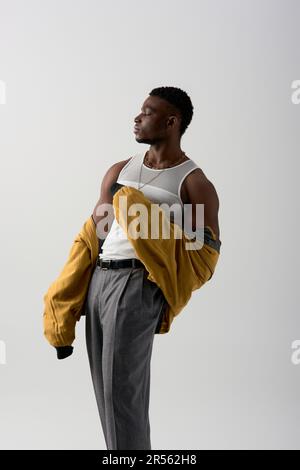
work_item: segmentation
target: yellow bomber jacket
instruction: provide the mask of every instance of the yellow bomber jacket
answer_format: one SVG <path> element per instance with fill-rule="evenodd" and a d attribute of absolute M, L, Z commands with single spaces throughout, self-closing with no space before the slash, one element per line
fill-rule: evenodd
<path fill-rule="evenodd" d="M 130 186 L 123 186 L 113 195 L 113 203 L 116 220 L 124 230 L 138 257 L 144 265 L 148 272 L 148 279 L 156 283 L 161 288 L 167 303 L 158 334 L 167 333 L 175 316 L 179 314 L 189 300 L 193 291 L 203 286 L 213 275 L 219 256 L 220 240 L 218 246 L 216 236 L 210 226 L 204 227 L 205 236 L 203 243 L 198 240 L 194 241 L 176 224 L 171 222 L 168 216 L 158 204 L 154 204 L 139 190 Z M 85 312 L 85 302 L 91 277 L 94 270 L 99 252 L 99 243 L 94 219 L 90 216 L 85 222 L 75 239 L 69 253 L 67 261 L 58 277 L 50 286 L 44 297 L 44 309 L 43 318 L 44 334 L 49 343 L 55 347 L 71 345 L 75 338 L 76 323 Z M 147 208 L 148 214 L 143 230 L 148 227 L 148 236 L 135 238 L 131 236 L 130 224 L 134 221 L 136 215 L 129 215 L 128 210 L 132 204 L 140 204 Z M 161 222 L 158 227 L 158 238 L 151 238 L 153 218 L 151 216 L 151 205 L 153 211 L 158 211 Z M 126 196 L 127 204 L 120 205 L 120 196 Z M 187 249 L 186 243 L 191 243 L 194 249 Z M 164 233 L 171 234 L 166 238 L 162 237 Z"/>

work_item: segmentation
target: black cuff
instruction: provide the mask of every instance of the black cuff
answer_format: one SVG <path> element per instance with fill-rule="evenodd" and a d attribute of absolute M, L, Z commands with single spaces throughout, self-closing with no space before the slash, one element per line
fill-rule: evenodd
<path fill-rule="evenodd" d="M 119 183 L 115 182 L 116 183 L 113 183 L 110 189 L 113 196 L 114 196 L 117 191 L 122 187 L 125 185 Z"/>
<path fill-rule="evenodd" d="M 55 347 L 57 352 L 57 358 L 59 359 L 63 359 L 69 356 L 73 353 L 73 346 L 62 346 L 60 347 Z"/>

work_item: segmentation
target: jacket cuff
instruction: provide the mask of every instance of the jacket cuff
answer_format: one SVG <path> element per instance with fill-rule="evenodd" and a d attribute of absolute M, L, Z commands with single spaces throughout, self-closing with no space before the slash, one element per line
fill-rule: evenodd
<path fill-rule="evenodd" d="M 57 358 L 59 359 L 63 359 L 69 356 L 73 353 L 73 346 L 62 346 L 58 347 L 55 347 L 55 348 L 57 352 Z"/>
<path fill-rule="evenodd" d="M 114 196 L 116 192 L 124 186 L 125 185 L 115 182 L 114 182 L 111 187 L 110 190 L 113 196 Z"/>

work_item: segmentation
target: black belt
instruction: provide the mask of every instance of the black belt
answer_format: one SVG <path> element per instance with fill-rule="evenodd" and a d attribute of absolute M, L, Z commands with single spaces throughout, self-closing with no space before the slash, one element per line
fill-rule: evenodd
<path fill-rule="evenodd" d="M 113 259 L 105 260 L 98 257 L 97 260 L 97 265 L 104 269 L 110 269 L 110 268 L 114 269 L 130 267 L 138 268 L 140 267 L 144 267 L 144 265 L 139 259 L 135 258 L 125 259 L 119 260 Z"/>

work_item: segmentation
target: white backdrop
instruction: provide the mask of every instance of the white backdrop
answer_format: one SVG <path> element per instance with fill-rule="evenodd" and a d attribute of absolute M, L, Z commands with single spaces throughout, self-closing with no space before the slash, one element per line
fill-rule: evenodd
<path fill-rule="evenodd" d="M 137 143 L 132 131 L 133 120 L 152 88 L 160 86 L 178 86 L 188 93 L 194 105 L 194 117 L 182 140 L 182 148 L 202 169 L 215 186 L 220 200 L 220 224 L 221 254 L 214 276 L 202 289 L 195 291 L 188 305 L 174 321 L 168 334 L 155 336 L 151 373 L 150 416 L 152 449 L 299 449 L 300 394 L 300 366 L 297 353 L 292 361 L 292 342 L 300 339 L 298 219 L 299 213 L 299 143 L 300 93 L 292 98 L 292 82 L 299 80 L 300 4 L 298 0 L 232 0 L 140 1 L 52 0 L 0 0 L 0 35 L 1 273 L 1 303 L 0 336 L 2 355 L 0 367 L 0 445 L 2 449 L 106 449 L 90 376 L 84 335 L 85 317 L 78 323 L 74 354 L 61 362 L 43 336 L 43 295 L 61 270 L 76 235 L 98 201 L 101 181 L 108 167 L 149 147 Z"/>

